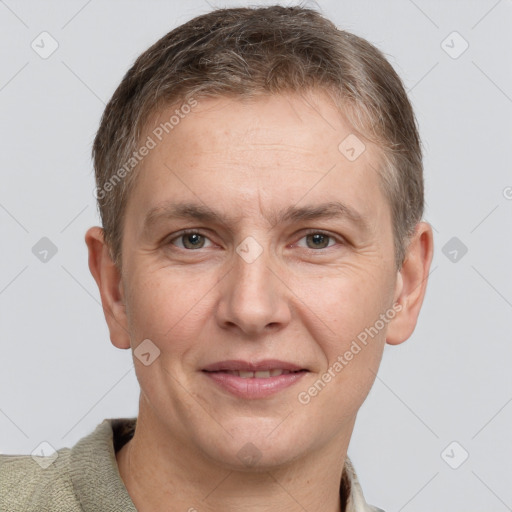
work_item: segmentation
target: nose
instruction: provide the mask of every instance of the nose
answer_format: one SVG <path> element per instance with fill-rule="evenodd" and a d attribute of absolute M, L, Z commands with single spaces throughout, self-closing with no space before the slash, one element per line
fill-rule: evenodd
<path fill-rule="evenodd" d="M 221 284 L 220 292 L 221 294 L 216 313 L 219 324 L 222 328 L 241 332 L 248 336 L 255 336 L 267 333 L 274 333 L 288 324 L 291 318 L 290 301 L 290 293 L 276 269 L 271 267 L 272 262 L 268 250 L 264 250 L 255 260 L 245 259 L 237 253 L 234 253 L 233 267 Z"/>

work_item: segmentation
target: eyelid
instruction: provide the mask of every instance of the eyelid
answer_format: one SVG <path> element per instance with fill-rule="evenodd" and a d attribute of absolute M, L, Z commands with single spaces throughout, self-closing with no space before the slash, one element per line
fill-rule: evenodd
<path fill-rule="evenodd" d="M 212 240 L 200 229 L 188 228 L 190 229 L 185 229 L 171 235 L 173 237 L 168 239 L 166 243 L 169 244 L 175 245 L 173 242 L 188 234 L 197 234 L 203 237 L 208 240 L 213 244 Z M 192 252 L 193 250 L 188 249 L 179 247 L 177 248 Z M 204 247 L 199 248 L 203 249 Z"/>
<path fill-rule="evenodd" d="M 302 235 L 294 245 L 307 236 L 311 234 L 320 234 L 328 237 L 336 241 L 340 245 L 344 245 L 347 243 L 345 239 L 339 235 L 336 235 L 324 230 L 320 229 L 309 228 L 302 232 Z M 310 250 L 316 252 L 334 247 L 334 245 L 330 245 L 324 248 L 316 249 L 305 247 L 305 249 Z"/>
<path fill-rule="evenodd" d="M 339 235 L 336 235 L 324 230 L 320 229 L 309 228 L 302 232 L 302 236 L 292 245 L 296 245 L 300 240 L 311 234 L 320 234 L 328 237 L 334 240 L 340 245 L 344 245 L 348 242 L 344 238 Z M 202 229 L 193 228 L 190 228 L 179 231 L 171 236 L 173 237 L 168 239 L 167 244 L 176 245 L 172 243 L 178 239 L 187 234 L 197 234 L 203 237 L 213 243 L 209 236 L 204 233 Z M 303 248 L 316 252 L 327 249 L 335 245 L 328 245 L 327 247 L 319 249 L 315 249 L 304 247 Z M 187 251 L 192 251 L 189 249 L 183 249 Z M 201 247 L 202 250 L 205 247 Z"/>

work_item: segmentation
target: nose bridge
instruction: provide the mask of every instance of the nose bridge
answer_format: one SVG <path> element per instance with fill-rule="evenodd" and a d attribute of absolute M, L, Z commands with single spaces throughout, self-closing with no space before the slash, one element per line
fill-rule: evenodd
<path fill-rule="evenodd" d="M 233 259 L 233 267 L 224 287 L 219 308 L 220 321 L 225 325 L 231 325 L 236 324 L 243 332 L 254 334 L 262 331 L 269 326 L 275 327 L 289 321 L 289 312 L 286 298 L 272 271 L 272 257 L 269 249 L 260 244 L 254 237 L 247 237 L 237 247 Z"/>

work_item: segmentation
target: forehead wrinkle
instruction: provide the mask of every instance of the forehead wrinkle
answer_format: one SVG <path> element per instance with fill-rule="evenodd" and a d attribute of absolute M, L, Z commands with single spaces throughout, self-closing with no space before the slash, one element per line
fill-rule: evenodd
<path fill-rule="evenodd" d="M 149 228 L 162 219 L 171 219 L 175 218 L 182 219 L 193 219 L 205 222 L 215 222 L 223 224 L 231 223 L 235 224 L 239 222 L 242 216 L 218 212 L 211 208 L 205 204 L 191 202 L 173 201 L 164 201 L 151 209 L 146 215 L 144 221 L 144 227 Z"/>
<path fill-rule="evenodd" d="M 364 231 L 368 231 L 370 226 L 367 218 L 349 206 L 337 201 L 332 201 L 322 204 L 299 207 L 293 205 L 279 211 L 274 208 L 265 213 L 262 203 L 262 197 L 258 189 L 257 202 L 261 214 L 270 225 L 274 226 L 280 223 L 295 222 L 324 219 L 346 218 Z M 234 214 L 214 210 L 207 205 L 190 202 L 171 202 L 167 201 L 151 209 L 145 217 L 144 222 L 144 228 L 149 228 L 160 220 L 173 218 L 192 219 L 204 222 L 213 222 L 229 226 L 237 225 L 248 214 Z"/>

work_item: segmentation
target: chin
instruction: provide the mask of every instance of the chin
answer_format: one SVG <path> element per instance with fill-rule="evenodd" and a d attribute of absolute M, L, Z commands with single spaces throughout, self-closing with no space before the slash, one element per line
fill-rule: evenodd
<path fill-rule="evenodd" d="M 213 454 L 217 463 L 232 471 L 261 472 L 265 472 L 285 467 L 304 455 L 298 452 L 296 444 L 294 447 L 286 447 L 270 445 L 263 447 L 249 441 L 241 444 L 234 443 L 234 445 L 229 447 L 223 447 L 218 453 Z"/>
<path fill-rule="evenodd" d="M 290 435 L 295 429 L 286 428 L 282 419 L 283 425 L 274 419 L 270 429 L 267 421 L 259 422 L 252 417 L 250 426 L 248 418 L 244 425 L 239 425 L 235 428 L 227 428 L 218 439 L 212 439 L 212 431 L 205 432 L 198 444 L 202 445 L 201 450 L 210 458 L 214 459 L 216 463 L 230 470 L 243 471 L 265 471 L 285 466 L 306 455 L 309 447 L 308 437 L 303 435 L 297 436 Z M 282 430 L 277 432 L 282 426 Z"/>

